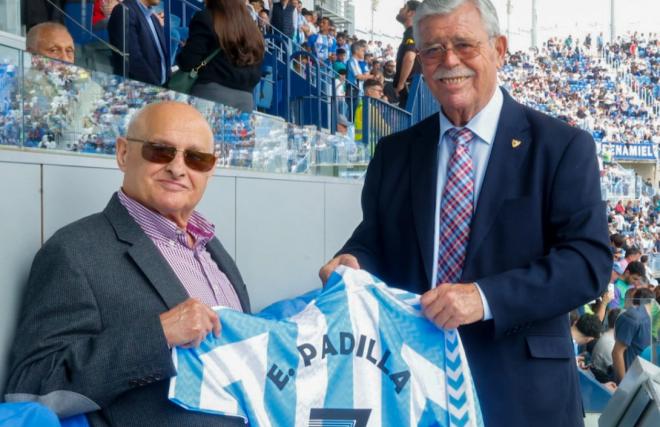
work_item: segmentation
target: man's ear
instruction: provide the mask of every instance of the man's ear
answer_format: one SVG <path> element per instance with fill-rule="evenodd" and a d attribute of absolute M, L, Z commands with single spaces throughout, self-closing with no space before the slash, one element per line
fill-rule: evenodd
<path fill-rule="evenodd" d="M 128 141 L 123 137 L 118 137 L 116 141 L 116 158 L 119 169 L 123 172 L 125 172 L 126 168 L 128 152 Z"/>
<path fill-rule="evenodd" d="M 497 52 L 498 56 L 498 68 L 502 67 L 504 64 L 507 51 L 508 47 L 508 41 L 506 37 L 501 35 L 495 37 L 494 46 Z"/>

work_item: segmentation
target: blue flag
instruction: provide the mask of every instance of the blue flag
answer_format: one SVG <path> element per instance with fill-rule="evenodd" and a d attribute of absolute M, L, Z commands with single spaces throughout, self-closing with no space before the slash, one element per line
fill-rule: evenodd
<path fill-rule="evenodd" d="M 275 304 L 256 315 L 247 315 L 227 308 L 215 307 L 222 324 L 222 335 L 216 339 L 211 333 L 197 349 L 174 349 L 173 358 L 178 374 L 170 381 L 169 399 L 188 409 L 210 413 L 243 417 L 252 427 L 347 425 L 359 427 L 446 426 L 483 426 L 478 401 L 460 338 L 455 330 L 442 331 L 422 315 L 418 295 L 388 287 L 365 271 L 340 267 L 330 278 L 324 290 L 309 293 L 299 298 Z"/>

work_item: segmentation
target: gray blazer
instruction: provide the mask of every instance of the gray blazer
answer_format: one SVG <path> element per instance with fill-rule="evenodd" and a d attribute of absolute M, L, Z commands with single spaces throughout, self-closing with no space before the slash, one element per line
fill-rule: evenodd
<path fill-rule="evenodd" d="M 176 374 L 158 316 L 187 299 L 188 294 L 162 255 L 121 204 L 115 193 L 103 212 L 79 220 L 61 229 L 46 242 L 34 259 L 23 301 L 17 332 L 11 351 L 9 376 L 6 391 L 7 401 L 36 400 L 45 403 L 63 417 L 86 411 L 91 426 L 245 426 L 241 419 L 189 412 L 168 401 L 169 378 Z M 207 250 L 234 286 L 244 311 L 250 311 L 247 289 L 234 262 L 216 238 L 207 244 Z"/>

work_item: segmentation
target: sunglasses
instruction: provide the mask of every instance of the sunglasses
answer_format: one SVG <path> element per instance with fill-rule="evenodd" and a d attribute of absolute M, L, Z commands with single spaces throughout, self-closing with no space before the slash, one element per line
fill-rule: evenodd
<path fill-rule="evenodd" d="M 126 140 L 143 144 L 141 151 L 142 158 L 147 161 L 158 164 L 166 164 L 171 162 L 175 159 L 177 151 L 182 151 L 184 156 L 184 162 L 190 169 L 201 172 L 206 172 L 210 170 L 215 166 L 216 158 L 215 153 L 209 153 L 192 150 L 182 150 L 170 145 L 163 144 L 134 138 L 126 138 Z"/>

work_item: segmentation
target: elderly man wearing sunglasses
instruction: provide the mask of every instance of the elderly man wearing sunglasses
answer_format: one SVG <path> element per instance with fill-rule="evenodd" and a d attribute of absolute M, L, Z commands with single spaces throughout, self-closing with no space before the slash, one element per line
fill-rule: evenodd
<path fill-rule="evenodd" d="M 78 221 L 58 231 L 39 251 L 34 260 L 11 357 L 7 393 L 8 400 L 39 400 L 62 416 L 85 413 L 91 425 L 142 426 L 244 426 L 242 419 L 199 414 L 186 411 L 167 400 L 169 378 L 176 375 L 169 351 L 174 346 L 197 347 L 207 334 L 220 334 L 220 321 L 210 306 L 221 305 L 248 312 L 250 308 L 246 287 L 234 262 L 214 235 L 214 226 L 195 211 L 216 164 L 212 131 L 198 110 L 186 104 L 166 102 L 145 106 L 131 121 L 126 137 L 117 140 L 117 162 L 124 175 L 122 187 L 111 199 L 104 211 Z"/>

